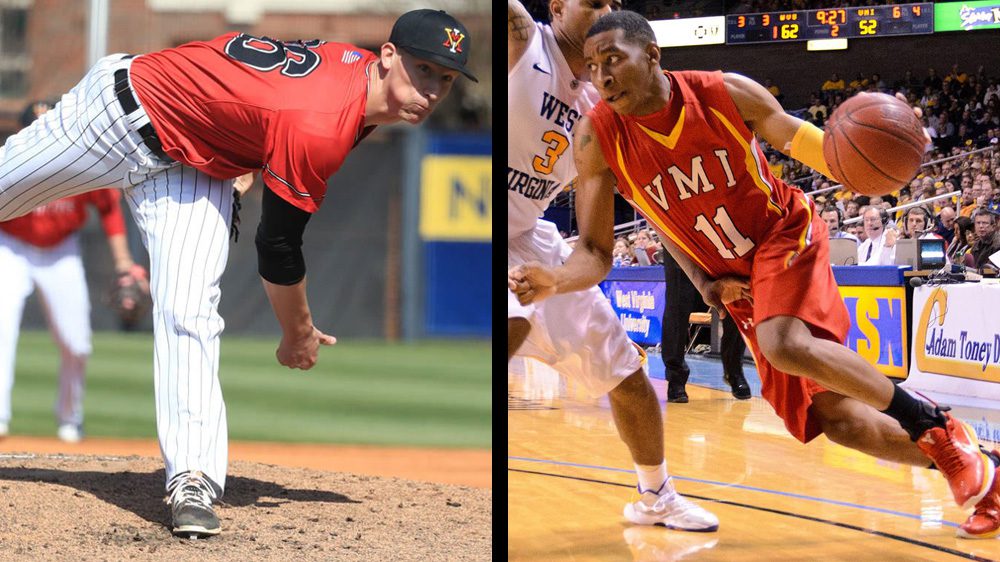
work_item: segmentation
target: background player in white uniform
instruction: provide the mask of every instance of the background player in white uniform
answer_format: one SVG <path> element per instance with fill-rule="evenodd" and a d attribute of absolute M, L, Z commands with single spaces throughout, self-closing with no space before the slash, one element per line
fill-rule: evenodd
<path fill-rule="evenodd" d="M 159 442 L 164 458 L 174 534 L 191 537 L 217 535 L 222 527 L 211 505 L 224 491 L 227 465 L 227 425 L 219 378 L 219 345 L 224 323 L 218 312 L 221 277 L 227 261 L 234 195 L 232 178 L 262 169 L 266 184 L 256 242 L 264 288 L 283 332 L 275 357 L 288 368 L 309 369 L 316 364 L 319 346 L 337 341 L 314 326 L 307 298 L 302 236 L 307 222 L 324 198 L 328 181 L 355 145 L 377 125 L 423 122 L 462 75 L 475 79 L 466 66 L 472 41 L 465 26 L 441 10 L 415 10 L 402 15 L 377 54 L 346 44 L 313 40 L 286 43 L 235 33 L 135 57 L 119 54 L 102 58 L 58 105 L 0 147 L 0 221 L 13 218 L 49 201 L 121 182 L 149 253 L 154 325 L 154 382 Z"/>
<path fill-rule="evenodd" d="M 508 267 L 532 261 L 556 265 L 571 253 L 553 223 L 539 219 L 548 205 L 576 176 L 570 145 L 574 126 L 599 99 L 596 89 L 586 80 L 582 48 L 586 32 L 595 20 L 621 4 L 616 0 L 549 0 L 552 26 L 534 22 L 520 1 L 508 0 Z M 636 524 L 658 524 L 685 530 L 713 531 L 719 527 L 717 517 L 677 494 L 667 473 L 663 450 L 663 423 L 659 403 L 642 365 L 643 359 L 626 334 L 602 292 L 596 286 L 588 291 L 553 297 L 540 304 L 522 306 L 508 287 L 508 359 L 516 354 L 539 359 L 582 384 L 593 396 L 608 394 L 616 426 L 633 457 L 638 479 L 639 500 L 625 506 L 625 517 Z"/>
<path fill-rule="evenodd" d="M 84 381 L 87 361 L 91 351 L 90 305 L 77 231 L 85 222 L 85 205 L 91 204 L 98 209 L 117 272 L 125 273 L 136 267 L 128 249 L 120 203 L 120 192 L 101 189 L 86 195 L 59 200 L 38 208 L 20 218 L 0 223 L 0 270 L 3 274 L 4 291 L 0 291 L 0 438 L 8 433 L 11 416 L 11 393 L 14 381 L 17 343 L 24 304 L 33 289 L 37 289 L 52 336 L 60 350 L 59 389 L 55 409 L 59 439 L 68 442 L 79 442 L 82 436 Z M 50 107 L 42 102 L 31 105 L 35 113 L 27 112 L 21 126 L 27 126 Z"/>

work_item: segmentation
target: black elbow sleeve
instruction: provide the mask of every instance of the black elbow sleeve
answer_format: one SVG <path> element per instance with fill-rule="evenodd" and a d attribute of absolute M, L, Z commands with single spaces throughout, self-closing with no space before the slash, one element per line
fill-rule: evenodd
<path fill-rule="evenodd" d="M 294 285 L 304 278 L 306 271 L 304 259 L 301 249 L 304 229 L 311 215 L 293 206 L 265 188 L 263 197 L 261 219 L 257 229 L 255 240 L 258 256 L 258 271 L 262 278 L 277 285 Z"/>

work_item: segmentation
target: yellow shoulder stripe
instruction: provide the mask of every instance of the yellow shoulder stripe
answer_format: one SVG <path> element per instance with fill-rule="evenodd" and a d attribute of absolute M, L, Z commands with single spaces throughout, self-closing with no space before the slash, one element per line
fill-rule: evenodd
<path fill-rule="evenodd" d="M 760 170 L 759 164 L 756 153 L 748 142 L 742 138 L 732 123 L 727 120 L 720 112 L 713 108 L 709 108 L 712 112 L 721 122 L 734 138 L 743 148 L 745 152 L 745 157 L 744 161 L 747 171 L 757 187 L 760 190 L 767 196 L 768 203 L 768 207 L 780 215 L 784 214 L 782 210 L 773 200 L 773 188 L 764 178 Z"/>

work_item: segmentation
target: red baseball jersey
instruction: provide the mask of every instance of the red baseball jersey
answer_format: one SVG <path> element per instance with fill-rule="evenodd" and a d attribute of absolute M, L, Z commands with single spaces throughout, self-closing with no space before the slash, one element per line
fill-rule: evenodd
<path fill-rule="evenodd" d="M 209 41 L 195 42 L 137 57 L 130 66 L 130 81 L 169 157 L 219 179 L 233 178 L 253 170 L 261 170 L 266 185 L 285 200 L 308 212 L 316 212 L 325 195 L 327 179 L 338 170 L 348 153 L 363 135 L 369 68 L 376 55 L 348 44 L 313 41 L 283 42 L 233 32 Z"/>
<path fill-rule="evenodd" d="M 99 212 L 103 228 L 107 236 L 125 233 L 125 227 L 120 205 L 121 192 L 117 189 L 102 189 L 60 199 L 37 208 L 26 215 L 0 223 L 0 229 L 14 237 L 35 246 L 45 248 L 52 247 L 60 243 L 83 226 L 87 217 L 87 204 L 95 206 Z"/>
<path fill-rule="evenodd" d="M 750 276 L 754 256 L 758 246 L 793 207 L 793 198 L 805 199 L 800 191 L 773 177 L 765 157 L 753 134 L 746 126 L 724 84 L 721 72 L 664 72 L 670 81 L 671 98 L 663 110 L 644 116 L 618 115 L 602 100 L 590 113 L 605 158 L 618 180 L 617 189 L 637 210 L 713 277 L 727 275 Z"/>

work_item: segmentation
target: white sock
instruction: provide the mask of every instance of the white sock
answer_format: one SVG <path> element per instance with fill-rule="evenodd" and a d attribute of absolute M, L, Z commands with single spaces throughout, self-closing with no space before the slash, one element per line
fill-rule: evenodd
<path fill-rule="evenodd" d="M 658 465 L 643 465 L 635 464 L 636 473 L 638 478 L 640 493 L 646 492 L 650 492 L 660 495 L 667 495 L 673 492 L 673 486 L 668 477 L 665 460 Z"/>

